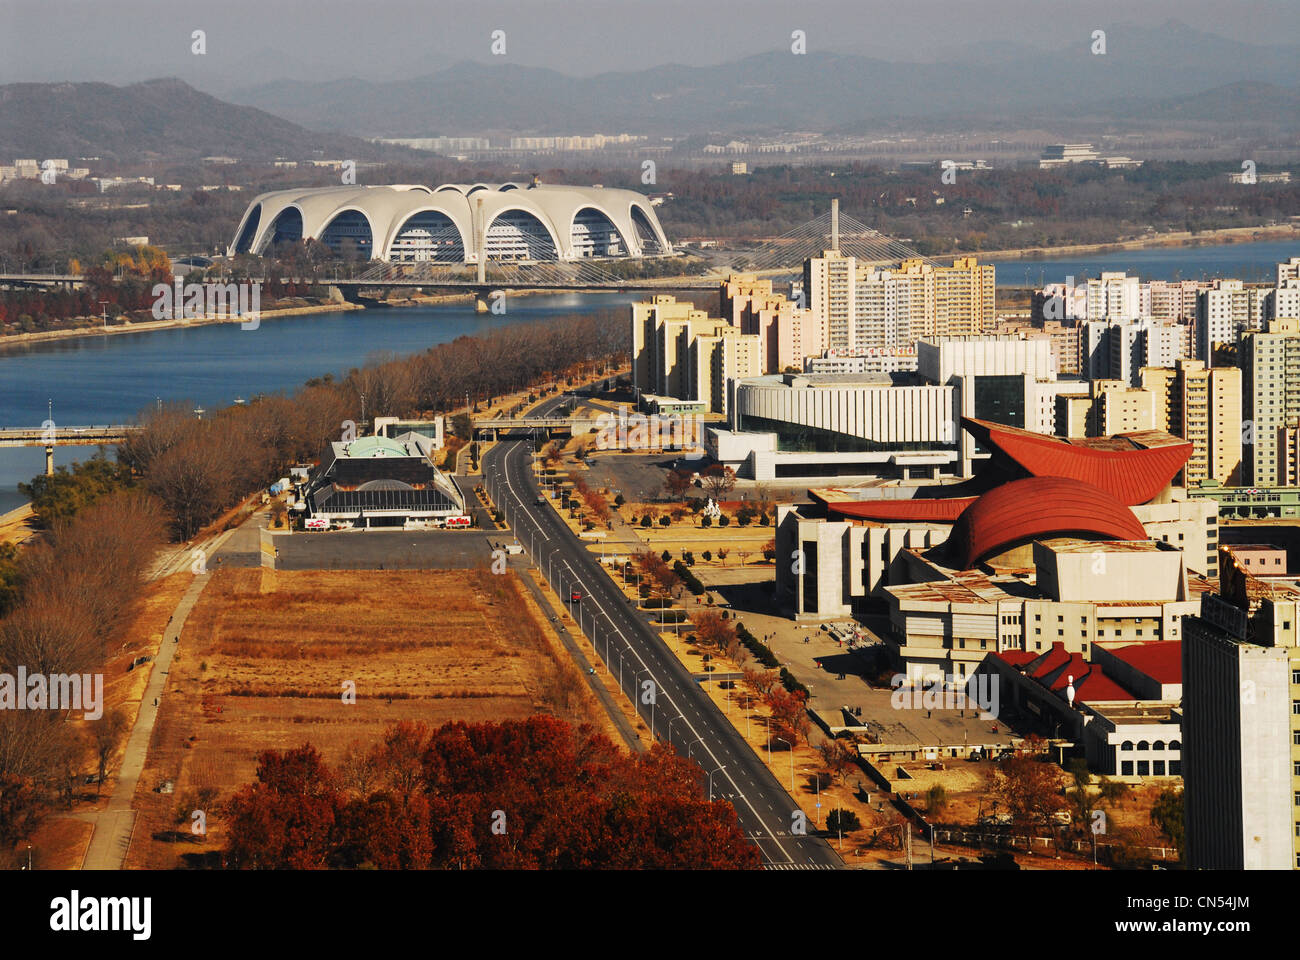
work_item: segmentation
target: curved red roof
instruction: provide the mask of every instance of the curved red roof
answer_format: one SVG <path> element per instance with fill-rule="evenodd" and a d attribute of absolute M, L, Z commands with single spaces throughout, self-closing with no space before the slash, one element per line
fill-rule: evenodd
<path fill-rule="evenodd" d="M 960 515 L 945 547 L 961 569 L 971 569 L 981 560 L 1010 546 L 1032 539 L 1056 536 L 1080 536 L 1122 540 L 1145 540 L 1149 537 L 1133 512 L 1105 490 L 1074 479 L 1055 477 L 1031 477 L 1004 484 L 981 496 Z"/>
<path fill-rule="evenodd" d="M 1081 481 L 1105 491 L 1123 504 L 1134 505 L 1148 502 L 1163 490 L 1188 460 L 1192 452 L 1193 444 L 1159 431 L 1073 441 L 981 420 L 963 417 L 963 426 L 983 444 L 993 448 L 1010 458 L 1027 473 L 1036 477 L 1062 477 Z"/>
<path fill-rule="evenodd" d="M 976 501 L 977 497 L 964 498 L 888 500 L 871 500 L 827 503 L 828 513 L 833 516 L 884 521 L 897 521 L 902 520 L 919 522 L 954 523 L 965 509 Z"/>

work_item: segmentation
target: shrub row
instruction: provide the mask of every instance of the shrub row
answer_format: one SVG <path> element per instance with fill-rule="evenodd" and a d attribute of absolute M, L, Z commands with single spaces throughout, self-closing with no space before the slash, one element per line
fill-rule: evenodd
<path fill-rule="evenodd" d="M 673 570 L 677 575 L 694 595 L 699 596 L 705 592 L 704 586 L 683 561 L 677 560 L 673 565 Z"/>
<path fill-rule="evenodd" d="M 786 668 L 781 665 L 768 646 L 758 639 L 741 623 L 737 623 L 735 628 L 737 636 L 741 642 L 764 667 L 771 669 L 780 669 L 779 677 L 786 690 L 792 693 L 798 692 L 810 697 L 810 691 L 791 674 Z"/>

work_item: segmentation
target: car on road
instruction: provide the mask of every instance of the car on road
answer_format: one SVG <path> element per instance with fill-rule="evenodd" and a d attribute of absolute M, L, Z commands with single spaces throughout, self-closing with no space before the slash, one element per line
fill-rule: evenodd
<path fill-rule="evenodd" d="M 535 499 L 535 505 L 545 505 L 547 501 L 545 495 L 539 495 Z"/>
<path fill-rule="evenodd" d="M 570 602 L 580 602 L 583 598 L 583 594 L 579 591 L 575 590 L 571 592 L 570 598 Z"/>

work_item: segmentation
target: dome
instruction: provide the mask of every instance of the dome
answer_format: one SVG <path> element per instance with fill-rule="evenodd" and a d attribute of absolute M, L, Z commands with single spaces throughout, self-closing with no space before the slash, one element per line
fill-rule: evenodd
<path fill-rule="evenodd" d="M 1071 536 L 1099 540 L 1148 540 L 1148 535 L 1132 511 L 1104 489 L 1077 480 L 1059 477 L 1031 477 L 1002 484 L 978 498 L 958 516 L 944 550 L 958 569 L 970 569 L 982 560 L 1015 545 L 1036 539 Z"/>

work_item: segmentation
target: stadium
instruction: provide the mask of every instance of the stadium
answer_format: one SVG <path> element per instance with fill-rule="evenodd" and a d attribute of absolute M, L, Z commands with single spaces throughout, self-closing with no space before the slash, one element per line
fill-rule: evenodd
<path fill-rule="evenodd" d="M 266 255 L 282 244 L 311 238 L 328 246 L 337 255 L 382 261 L 475 264 L 480 261 L 551 262 L 635 258 L 668 255 L 673 252 L 648 198 L 629 190 L 530 183 L 416 185 L 310 188 L 269 192 L 255 197 L 243 216 L 228 254 Z"/>

